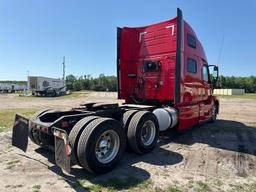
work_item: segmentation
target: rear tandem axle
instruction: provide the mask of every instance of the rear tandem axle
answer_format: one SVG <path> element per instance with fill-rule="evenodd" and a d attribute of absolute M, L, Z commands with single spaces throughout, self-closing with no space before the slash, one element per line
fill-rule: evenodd
<path fill-rule="evenodd" d="M 93 103 L 89 103 L 68 111 L 59 112 L 49 109 L 41 110 L 30 119 L 17 114 L 15 119 L 15 123 L 13 129 L 13 145 L 25 151 L 26 151 L 28 143 L 28 137 L 36 144 L 43 147 L 54 149 L 56 164 L 62 168 L 67 172 L 70 172 L 70 166 L 77 164 L 89 171 L 95 173 L 104 173 L 112 170 L 122 157 L 127 146 L 131 148 L 134 152 L 141 154 L 147 153 L 153 150 L 157 142 L 159 133 L 159 125 L 158 120 L 152 111 L 157 108 L 154 106 L 126 105 Z"/>

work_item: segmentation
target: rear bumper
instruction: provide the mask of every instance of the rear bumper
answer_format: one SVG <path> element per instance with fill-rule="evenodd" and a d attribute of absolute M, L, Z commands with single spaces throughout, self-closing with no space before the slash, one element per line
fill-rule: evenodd
<path fill-rule="evenodd" d="M 36 120 L 29 120 L 29 129 L 32 130 L 30 129 L 35 129 L 39 131 L 40 132 L 50 135 L 52 135 L 52 133 L 50 127 L 45 125 L 41 123 Z"/>
<path fill-rule="evenodd" d="M 34 131 L 35 132 L 39 135 L 41 142 L 42 140 L 42 145 L 47 146 L 52 146 L 54 145 L 53 140 L 53 134 L 50 127 L 46 126 L 35 120 L 29 119 L 21 115 L 17 114 L 16 113 L 13 127 L 12 138 L 12 145 L 26 152 L 28 144 L 28 138 L 30 137 L 33 142 L 36 142 L 32 139 Z"/>
<path fill-rule="evenodd" d="M 70 171 L 71 158 L 71 153 L 72 149 L 69 143 L 69 140 L 68 135 L 66 131 L 55 127 L 51 128 L 46 126 L 39 123 L 35 120 L 30 120 L 22 115 L 16 114 L 15 117 L 15 121 L 13 126 L 12 139 L 12 145 L 20 149 L 25 152 L 27 151 L 28 143 L 28 137 L 30 137 L 32 141 L 33 139 L 33 131 L 37 131 L 41 140 L 42 145 L 47 147 L 50 149 L 54 149 L 55 153 L 55 158 L 56 164 L 64 170 L 69 173 Z"/>

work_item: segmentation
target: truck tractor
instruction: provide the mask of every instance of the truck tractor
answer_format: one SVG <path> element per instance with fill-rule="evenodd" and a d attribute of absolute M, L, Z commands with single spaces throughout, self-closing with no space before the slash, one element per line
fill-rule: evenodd
<path fill-rule="evenodd" d="M 58 111 L 51 109 L 41 110 L 29 119 L 16 113 L 13 129 L 12 144 L 26 152 L 28 144 L 28 138 L 37 145 L 54 150 L 56 163 L 66 172 L 70 172 L 72 165 L 79 165 L 89 172 L 98 173 L 104 173 L 113 169 L 121 159 L 127 147 L 136 153 L 141 155 L 151 152 L 157 144 L 160 132 L 172 129 L 178 132 L 182 132 L 195 125 L 215 120 L 219 110 L 219 101 L 213 94 L 213 90 L 217 83 L 218 77 L 218 67 L 214 65 L 209 65 L 203 48 L 195 33 L 188 23 L 183 20 L 181 9 L 177 9 L 177 16 L 166 21 L 142 27 L 129 27 L 117 28 L 117 60 L 118 98 L 126 100 L 123 104 L 111 103 L 86 103 L 67 111 Z"/>

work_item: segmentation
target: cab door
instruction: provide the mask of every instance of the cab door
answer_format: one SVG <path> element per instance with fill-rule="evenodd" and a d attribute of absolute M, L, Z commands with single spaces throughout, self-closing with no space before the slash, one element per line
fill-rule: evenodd
<path fill-rule="evenodd" d="M 200 109 L 199 116 L 199 122 L 201 122 L 205 120 L 208 120 L 211 116 L 211 112 L 212 102 L 211 98 L 212 94 L 211 87 L 209 71 L 208 66 L 206 62 L 203 62 L 201 72 L 201 87 L 199 93 L 200 98 L 199 105 L 199 111 Z"/>

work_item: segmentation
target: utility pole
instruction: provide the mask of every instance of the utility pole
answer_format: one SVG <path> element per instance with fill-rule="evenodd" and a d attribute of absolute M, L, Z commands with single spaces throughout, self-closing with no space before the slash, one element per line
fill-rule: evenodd
<path fill-rule="evenodd" d="M 63 79 L 65 83 L 65 56 L 63 56 L 63 64 L 62 62 L 63 66 Z"/>
<path fill-rule="evenodd" d="M 27 70 L 27 89 L 25 90 L 28 90 L 30 85 L 29 78 L 29 70 Z M 26 94 L 27 94 L 27 93 L 26 92 Z"/>

